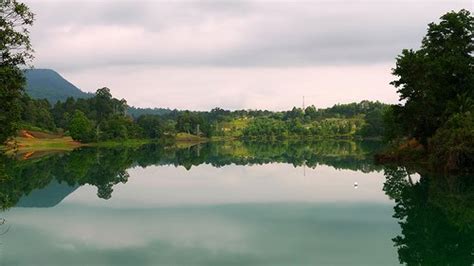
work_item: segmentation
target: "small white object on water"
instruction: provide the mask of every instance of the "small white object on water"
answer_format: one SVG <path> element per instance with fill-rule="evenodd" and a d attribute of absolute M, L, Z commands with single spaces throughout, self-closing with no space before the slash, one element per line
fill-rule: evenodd
<path fill-rule="evenodd" d="M 354 188 L 356 188 L 357 190 L 358 186 L 358 182 L 354 182 Z"/>

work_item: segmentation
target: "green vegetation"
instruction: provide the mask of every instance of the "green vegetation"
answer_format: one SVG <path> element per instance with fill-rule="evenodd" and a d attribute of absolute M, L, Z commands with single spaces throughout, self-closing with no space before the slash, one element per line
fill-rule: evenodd
<path fill-rule="evenodd" d="M 70 151 L 82 145 L 75 141 L 70 137 L 56 134 L 50 132 L 46 132 L 27 130 L 21 130 L 19 136 L 13 139 L 6 143 L 7 153 L 16 153 L 17 155 L 30 157 L 34 153 L 39 153 L 61 151 Z"/>
<path fill-rule="evenodd" d="M 41 129 L 71 136 L 74 140 L 87 143 L 114 142 L 118 143 L 130 140 L 142 140 L 168 142 L 172 140 L 201 142 L 209 139 L 218 140 L 242 139 L 256 141 L 269 141 L 290 139 L 294 140 L 332 138 L 343 138 L 347 139 L 380 137 L 384 131 L 381 124 L 383 112 L 388 106 L 378 102 L 363 101 L 360 103 L 342 104 L 326 109 L 317 109 L 313 106 L 308 107 L 304 110 L 297 108 L 287 111 L 280 112 L 244 110 L 230 111 L 216 108 L 208 112 L 174 111 L 160 115 L 145 114 L 135 118 L 127 114 L 127 101 L 113 98 L 108 87 L 97 90 L 93 97 L 76 99 L 70 98 L 63 102 L 57 102 L 53 107 L 45 100 L 32 99 L 26 95 L 22 96 L 20 104 L 21 116 L 21 125 L 25 128 Z"/>
<path fill-rule="evenodd" d="M 455 170 L 462 166 L 466 170 L 474 170 L 474 116 L 470 113 L 464 113 L 462 114 L 455 114 L 441 127 L 437 131 L 430 141 L 430 149 L 431 157 L 437 159 L 435 160 L 445 162 L 445 170 Z"/>
<path fill-rule="evenodd" d="M 93 140 L 94 136 L 94 130 L 92 122 L 86 117 L 84 113 L 79 110 L 76 110 L 71 120 L 70 125 L 70 135 L 75 139 L 82 142 L 90 142 Z"/>
<path fill-rule="evenodd" d="M 19 100 L 23 92 L 24 80 L 23 74 L 19 67 L 27 64 L 33 58 L 32 54 L 33 50 L 30 41 L 28 28 L 33 24 L 34 16 L 25 4 L 21 4 L 14 0 L 4 0 L 0 2 L 0 126 L 0 143 L 4 142 L 15 134 L 20 114 Z"/>
<path fill-rule="evenodd" d="M 76 142 L 70 137 L 59 137 L 51 139 L 35 139 L 18 137 L 14 140 L 20 143 L 21 147 L 17 147 L 22 154 L 28 152 L 56 151 L 70 151 L 80 146 L 80 144 Z"/>
<path fill-rule="evenodd" d="M 386 136 L 395 146 L 395 150 L 399 149 L 400 143 L 412 139 L 420 144 L 424 152 L 421 158 L 429 158 L 439 167 L 443 167 L 448 170 L 469 170 L 474 164 L 473 136 L 474 126 L 472 122 L 474 113 L 474 42 L 474 18 L 466 9 L 458 12 L 450 12 L 442 16 L 439 24 L 433 23 L 429 24 L 427 33 L 419 50 L 403 50 L 398 59 L 393 73 L 398 79 L 392 82 L 405 104 L 393 105 L 385 115 L 386 127 Z M 397 152 L 391 151 L 399 159 L 404 159 Z"/>

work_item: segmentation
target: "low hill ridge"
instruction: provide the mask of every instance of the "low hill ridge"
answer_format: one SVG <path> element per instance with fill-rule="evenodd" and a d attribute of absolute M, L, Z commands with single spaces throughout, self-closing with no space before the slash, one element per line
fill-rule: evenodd
<path fill-rule="evenodd" d="M 31 97 L 35 99 L 46 99 L 53 105 L 58 101 L 64 102 L 68 97 L 79 98 L 86 98 L 93 97 L 93 94 L 84 92 L 59 74 L 59 73 L 51 69 L 29 69 L 25 70 L 26 86 L 26 93 Z M 134 117 L 137 117 L 141 115 L 148 114 L 162 115 L 171 112 L 171 109 L 159 108 L 137 108 L 132 106 L 128 108 L 127 113 Z"/>
<path fill-rule="evenodd" d="M 92 97 L 92 94 L 88 93 L 82 91 L 55 71 L 50 69 L 29 69 L 25 70 L 26 86 L 26 91 L 32 98 L 39 99 L 47 99 L 51 104 L 55 104 L 58 101 L 65 101 L 68 97 L 81 98 L 85 98 Z"/>

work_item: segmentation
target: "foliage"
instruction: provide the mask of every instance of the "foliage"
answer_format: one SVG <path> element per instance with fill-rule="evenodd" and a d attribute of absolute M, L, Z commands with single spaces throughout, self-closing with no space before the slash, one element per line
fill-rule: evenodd
<path fill-rule="evenodd" d="M 15 0 L 2 0 L 0 4 L 0 66 L 17 66 L 26 64 L 33 59 L 32 51 L 33 52 L 29 36 L 29 27 L 34 23 L 34 15 L 26 5 Z"/>
<path fill-rule="evenodd" d="M 0 139 L 0 143 L 4 143 L 9 138 L 15 135 L 17 128 L 17 124 L 20 118 L 20 114 L 21 108 L 19 103 L 22 93 L 22 88 L 24 81 L 21 70 L 19 68 L 12 66 L 4 66 L 0 65 Z"/>
<path fill-rule="evenodd" d="M 79 141 L 84 142 L 90 142 L 94 140 L 94 136 L 93 125 L 91 121 L 86 117 L 84 113 L 79 110 L 76 110 L 71 120 L 69 128 L 69 132 L 72 138 Z"/>
<path fill-rule="evenodd" d="M 395 148 L 377 157 L 381 161 L 387 161 L 392 160 L 404 162 L 409 161 L 427 163 L 428 157 L 433 169 L 449 171 L 471 170 L 474 163 L 474 128 L 472 115 L 474 111 L 474 35 L 474 17 L 466 9 L 458 12 L 449 12 L 441 17 L 439 23 L 429 23 L 428 31 L 419 50 L 403 50 L 392 73 L 398 78 L 391 83 L 397 88 L 401 98 L 405 103 L 391 106 L 384 114 L 385 138 L 391 141 Z"/>
<path fill-rule="evenodd" d="M 151 115 L 160 116 L 168 114 L 172 111 L 171 110 L 166 108 L 140 108 L 131 106 L 127 108 L 127 113 L 135 119 L 139 118 L 140 116 L 147 115 Z"/>
<path fill-rule="evenodd" d="M 195 112 L 185 111 L 179 114 L 177 118 L 176 127 L 177 132 L 185 132 L 189 134 L 193 134 L 199 136 L 204 135 L 202 136 L 210 137 L 212 133 L 211 131 L 211 127 L 208 121 L 201 115 Z"/>
<path fill-rule="evenodd" d="M 51 106 L 47 100 L 35 100 L 31 99 L 28 95 L 23 95 L 20 101 L 20 118 L 22 122 L 28 125 L 52 131 L 56 130 L 56 126 L 51 111 Z"/>
<path fill-rule="evenodd" d="M 163 123 L 160 117 L 155 115 L 142 115 L 137 119 L 137 123 L 143 131 L 144 136 L 151 139 L 157 139 L 163 137 Z"/>
<path fill-rule="evenodd" d="M 178 133 L 184 133 L 207 138 L 212 137 L 258 139 L 267 141 L 287 138 L 298 139 L 330 137 L 355 138 L 378 137 L 383 133 L 382 115 L 387 106 L 378 102 L 365 101 L 343 105 L 339 105 L 326 109 L 317 109 L 312 105 L 303 110 L 299 108 L 294 108 L 290 111 L 274 112 L 263 110 L 243 110 L 231 111 L 215 108 L 208 112 L 198 112 L 173 110 L 162 115 L 144 115 L 134 118 L 127 114 L 127 104 L 124 99 L 120 100 L 114 98 L 108 88 L 100 88 L 93 97 L 76 99 L 70 98 L 63 102 L 57 102 L 52 108 L 48 105 L 46 100 L 33 100 L 25 98 L 23 119 L 25 123 L 52 130 L 56 128 L 67 132 L 71 130 L 72 119 L 76 111 L 81 111 L 90 122 L 95 126 L 94 137 L 81 137 L 82 141 L 104 141 L 134 139 L 138 138 L 159 139 L 174 137 Z M 33 113 L 44 113 L 45 121 L 35 118 Z"/>
<path fill-rule="evenodd" d="M 470 111 L 465 113 L 452 115 L 450 119 L 440 128 L 436 132 L 434 136 L 430 139 L 429 146 L 432 161 L 434 162 L 441 161 L 445 163 L 446 170 L 452 171 L 455 170 L 474 170 L 474 115 Z"/>
<path fill-rule="evenodd" d="M 95 140 L 99 141 L 115 139 L 123 139 L 139 137 L 139 131 L 130 118 L 125 115 L 127 105 L 125 100 L 120 100 L 113 98 L 108 88 L 102 88 L 97 90 L 95 96 L 87 99 L 79 99 L 69 98 L 64 102 L 57 102 L 54 106 L 51 111 L 57 126 L 65 130 L 71 131 L 72 119 L 79 110 L 95 127 L 93 139 L 89 135 L 88 131 L 83 141 L 86 139 L 90 141 Z"/>
<path fill-rule="evenodd" d="M 2 125 L 0 129 L 0 143 L 2 143 L 10 137 L 14 135 L 19 117 L 19 109 L 18 101 L 23 92 L 24 79 L 23 74 L 19 67 L 29 63 L 33 56 L 33 50 L 30 41 L 28 28 L 33 24 L 34 16 L 27 6 L 14 0 L 4 0 L 0 2 L 0 124 Z"/>
<path fill-rule="evenodd" d="M 366 122 L 359 132 L 359 134 L 365 137 L 378 137 L 383 136 L 385 135 L 384 120 L 384 116 L 388 111 L 389 107 L 387 107 L 383 106 L 383 107 L 375 109 L 368 111 L 365 115 L 365 122 Z"/>
<path fill-rule="evenodd" d="M 249 139 L 257 139 L 271 140 L 282 139 L 288 136 L 287 128 L 283 121 L 269 118 L 256 118 L 250 122 L 248 126 L 244 129 L 243 133 L 243 137 Z"/>
<path fill-rule="evenodd" d="M 393 109 L 396 122 L 401 128 L 405 136 L 413 137 L 426 144 L 429 138 L 454 114 L 466 108 L 466 104 L 471 103 L 474 96 L 474 45 L 472 41 L 474 37 L 474 18 L 466 9 L 458 12 L 450 12 L 442 16 L 440 23 L 429 23 L 428 31 L 422 42 L 421 48 L 417 51 L 411 50 L 403 50 L 401 55 L 397 59 L 396 66 L 393 70 L 393 74 L 399 78 L 392 83 L 397 88 L 401 100 L 405 101 L 405 105 L 399 105 Z"/>

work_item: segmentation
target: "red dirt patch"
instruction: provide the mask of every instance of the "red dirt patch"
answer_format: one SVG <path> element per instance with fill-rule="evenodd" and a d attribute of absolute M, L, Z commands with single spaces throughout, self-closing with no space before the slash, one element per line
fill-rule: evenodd
<path fill-rule="evenodd" d="M 34 136 L 27 131 L 26 130 L 22 130 L 19 132 L 19 136 L 25 138 L 32 139 L 36 138 Z"/>

